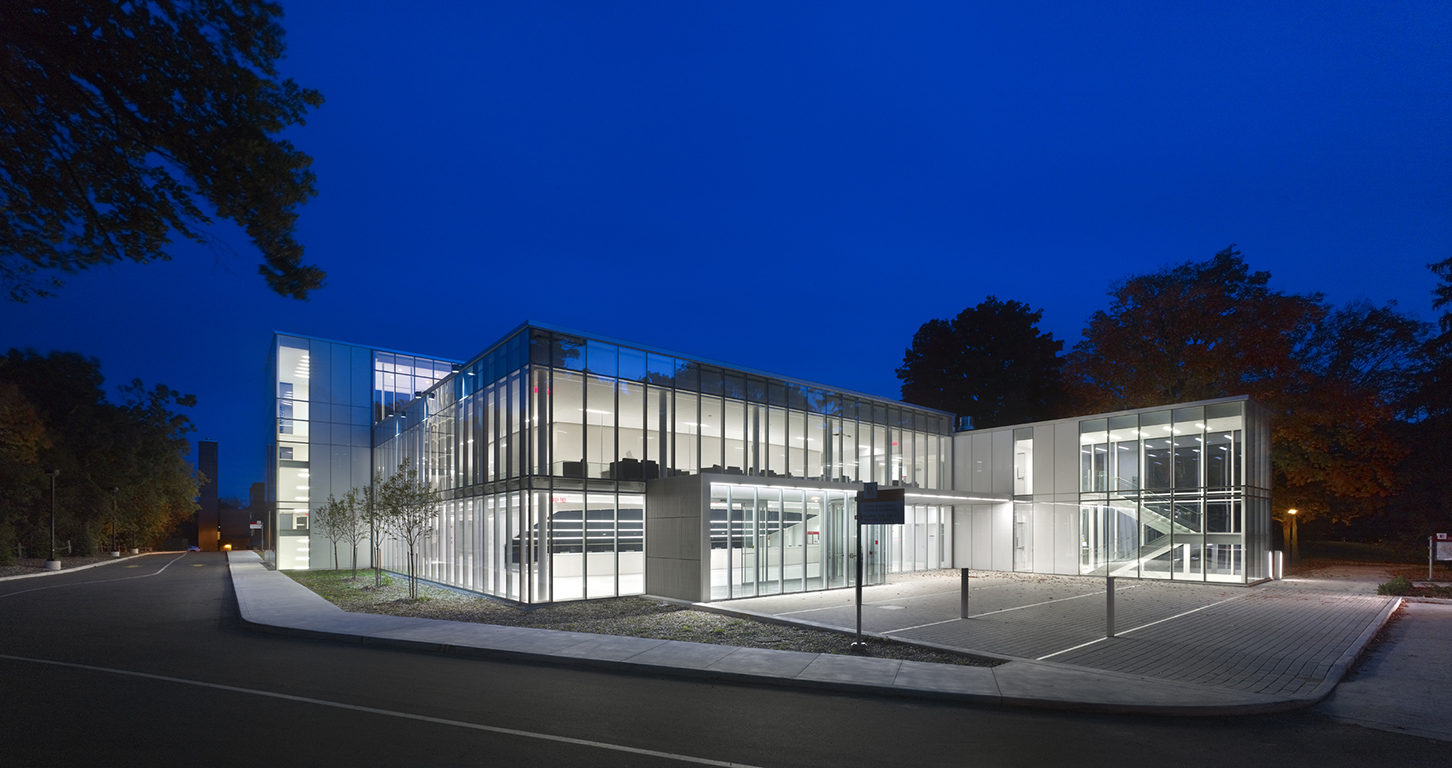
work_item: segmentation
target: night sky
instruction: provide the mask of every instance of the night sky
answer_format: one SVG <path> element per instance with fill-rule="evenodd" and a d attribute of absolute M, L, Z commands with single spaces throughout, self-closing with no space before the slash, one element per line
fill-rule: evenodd
<path fill-rule="evenodd" d="M 328 101 L 286 137 L 315 158 L 321 195 L 303 207 L 299 232 L 308 260 L 329 272 L 327 286 L 306 303 L 271 295 L 255 270 L 260 258 L 237 227 L 213 224 L 214 246 L 175 245 L 173 262 L 108 266 L 71 278 L 57 299 L 0 304 L 0 346 L 77 351 L 100 359 L 110 385 L 138 377 L 198 395 L 194 438 L 220 441 L 222 495 L 242 496 L 262 476 L 269 392 L 262 374 L 274 329 L 452 358 L 468 358 L 527 318 L 888 397 L 899 395 L 895 370 L 917 326 L 998 295 L 1044 310 L 1043 327 L 1070 347 L 1115 280 L 1210 256 L 1232 242 L 1282 291 L 1323 292 L 1331 302 L 1396 300 L 1406 313 L 1431 321 L 1432 262 L 1452 256 L 1452 3 L 1137 3 L 959 3 L 474 3 L 286 2 L 287 76 L 321 91 Z"/>

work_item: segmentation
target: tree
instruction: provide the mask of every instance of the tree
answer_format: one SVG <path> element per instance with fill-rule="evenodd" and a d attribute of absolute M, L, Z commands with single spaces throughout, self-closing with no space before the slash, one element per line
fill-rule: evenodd
<path fill-rule="evenodd" d="M 1394 469 L 1403 452 L 1391 432 L 1398 397 L 1405 392 L 1422 326 L 1398 314 L 1393 306 L 1353 305 L 1333 312 L 1319 294 L 1293 295 L 1269 289 L 1269 272 L 1252 272 L 1233 245 L 1204 262 L 1190 262 L 1114 284 L 1110 310 L 1095 312 L 1066 363 L 1066 373 L 1076 394 L 1091 410 L 1109 411 L 1247 394 L 1271 409 L 1273 486 L 1277 511 L 1295 507 L 1301 525 L 1318 517 L 1344 521 L 1367 513 L 1398 489 Z"/>
<path fill-rule="evenodd" d="M 976 306 L 964 310 L 953 320 L 929 320 L 917 332 L 896 375 L 902 380 L 902 401 L 973 417 L 976 426 L 987 427 L 1041 420 L 1060 415 L 1068 403 L 1061 377 L 1062 364 L 1059 354 L 1064 344 L 1036 327 L 1043 313 L 1015 300 L 1004 302 L 992 296 Z"/>
<path fill-rule="evenodd" d="M 385 509 L 381 496 L 386 481 L 381 473 L 375 472 L 371 484 L 363 487 L 360 501 L 362 522 L 367 528 L 370 545 L 370 559 L 375 578 L 374 588 L 382 587 L 381 551 L 382 536 L 385 531 Z"/>
<path fill-rule="evenodd" d="M 403 542 L 407 550 L 407 573 L 409 581 L 409 595 L 411 599 L 417 599 L 417 550 L 419 545 L 432 535 L 441 498 L 427 478 L 420 478 L 417 470 L 412 465 L 410 458 L 405 458 L 396 472 L 384 482 L 378 497 L 383 509 L 382 517 L 385 531 Z"/>
<path fill-rule="evenodd" d="M 156 0 L 137 4 L 102 0 L 0 3 L 0 275 L 14 301 L 46 296 L 61 284 L 55 273 L 74 273 L 105 262 L 165 260 L 171 232 L 197 242 L 209 242 L 201 227 L 211 222 L 203 206 L 242 226 L 265 259 L 259 270 L 275 293 L 300 299 L 323 285 L 324 272 L 302 262 L 303 248 L 294 238 L 297 206 L 316 194 L 311 158 L 275 136 L 290 125 L 302 124 L 307 108 L 322 105 L 321 94 L 278 77 L 275 66 L 284 49 L 280 5 L 266 0 Z"/>
<path fill-rule="evenodd" d="M 309 524 L 310 530 L 319 532 L 334 544 L 331 548 L 334 562 L 334 570 L 338 569 L 337 554 L 337 546 L 343 537 L 344 517 L 346 513 L 341 502 L 330 494 L 324 503 L 319 507 L 311 512 L 309 516 Z"/>
<path fill-rule="evenodd" d="M 352 579 L 357 580 L 357 548 L 362 541 L 369 538 L 370 527 L 368 518 L 364 511 L 364 503 L 358 489 L 350 489 L 340 500 L 341 516 L 339 522 L 339 531 L 341 539 L 350 543 L 352 558 Z"/>
<path fill-rule="evenodd" d="M 1398 425 L 1397 441 L 1406 448 L 1406 456 L 1396 470 L 1403 488 L 1381 517 L 1367 522 L 1358 533 L 1370 539 L 1393 541 L 1413 550 L 1425 547 L 1425 535 L 1442 529 L 1452 517 L 1452 472 L 1447 471 L 1452 462 L 1452 258 L 1428 266 L 1440 282 L 1433 290 L 1433 308 L 1443 310 L 1437 322 L 1437 333 L 1426 340 L 1419 350 L 1419 364 L 1413 389 L 1408 392 L 1401 407 L 1404 421 Z"/>
<path fill-rule="evenodd" d="M 195 398 L 159 385 L 148 389 L 139 379 L 121 387 L 122 404 L 107 402 L 98 362 L 70 353 L 38 354 L 11 349 L 0 361 L 0 398 L 9 392 L 9 411 L 23 422 L 27 408 L 41 421 L 40 443 L 35 444 L 35 461 L 0 462 L 0 521 L 24 540 L 40 536 L 48 527 L 48 483 L 44 470 L 61 469 L 57 492 L 57 514 L 60 537 L 74 539 L 101 535 L 101 521 L 110 518 L 114 487 L 120 488 L 121 525 L 131 536 L 133 547 L 158 542 L 195 510 L 199 477 L 189 462 L 191 421 L 173 408 L 195 405 Z M 27 446 L 37 438 L 33 423 L 27 429 Z"/>
<path fill-rule="evenodd" d="M 1262 399 L 1306 387 L 1295 355 L 1327 312 L 1319 295 L 1291 296 L 1268 289 L 1269 272 L 1251 272 L 1233 244 L 1205 262 L 1187 263 L 1155 273 L 1126 279 L 1111 287 L 1112 306 L 1091 315 L 1083 336 L 1065 361 L 1071 388 L 1090 410 L 1107 411 L 1242 394 L 1254 388 Z"/>
<path fill-rule="evenodd" d="M 43 421 L 33 405 L 16 384 L 0 381 L 0 510 L 20 509 L 32 505 L 38 497 L 42 469 L 38 466 L 41 450 L 50 447 Z M 8 515 L 0 514 L 0 565 L 9 564 L 15 555 L 16 528 Z"/>

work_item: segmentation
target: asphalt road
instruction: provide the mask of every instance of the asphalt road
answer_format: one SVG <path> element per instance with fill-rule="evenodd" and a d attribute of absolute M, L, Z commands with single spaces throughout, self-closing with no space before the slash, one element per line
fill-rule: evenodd
<path fill-rule="evenodd" d="M 137 561 L 48 577 L 0 582 L 0 764 L 17 766 L 80 765 L 443 765 L 654 766 L 698 764 L 768 766 L 1107 765 L 1446 766 L 1449 744 L 1337 723 L 1311 713 L 1214 719 L 1087 715 L 978 707 L 660 678 L 525 664 L 499 663 L 267 635 L 241 627 L 223 555 L 212 553 L 152 555 Z"/>

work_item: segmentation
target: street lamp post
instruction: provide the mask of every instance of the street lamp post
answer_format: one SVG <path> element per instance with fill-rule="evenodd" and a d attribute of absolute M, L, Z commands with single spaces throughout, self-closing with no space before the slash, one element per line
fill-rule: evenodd
<path fill-rule="evenodd" d="M 119 551 L 116 540 L 116 526 L 118 511 L 117 497 L 119 492 L 119 487 L 112 486 L 111 490 L 113 494 L 113 513 L 111 522 L 112 532 L 112 557 L 119 557 Z"/>
<path fill-rule="evenodd" d="M 59 468 L 45 472 L 51 479 L 50 529 L 50 544 L 49 559 L 44 563 L 45 570 L 60 570 L 61 564 L 56 555 L 55 539 L 56 517 L 56 505 L 55 501 L 56 491 L 56 480 L 60 472 Z"/>
<path fill-rule="evenodd" d="M 1299 561 L 1298 540 L 1297 510 L 1293 508 L 1288 510 L 1291 522 L 1290 533 L 1291 533 L 1289 545 L 1290 551 L 1290 558 L 1293 563 Z"/>

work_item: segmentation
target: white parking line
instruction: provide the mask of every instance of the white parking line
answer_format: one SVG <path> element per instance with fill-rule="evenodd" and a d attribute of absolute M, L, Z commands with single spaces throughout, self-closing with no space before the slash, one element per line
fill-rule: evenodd
<path fill-rule="evenodd" d="M 1251 593 L 1247 593 L 1229 598 L 1162 619 L 1122 631 L 1116 631 L 1116 636 L 1120 636 L 1201 611 L 1219 605 L 1248 596 Z M 1044 660 L 1075 650 L 1107 640 L 1107 636 L 1039 657 L 1035 660 Z"/>
<path fill-rule="evenodd" d="M 655 757 L 689 763 L 732 768 L 756 768 L 746 764 L 715 760 L 569 737 L 539 733 L 362 706 L 292 695 L 160 675 L 81 664 L 0 654 L 0 659 L 71 668 L 149 679 L 316 705 L 507 735 Z"/>
<path fill-rule="evenodd" d="M 1105 594 L 1104 591 L 1090 593 L 1046 601 L 972 615 L 967 618 L 971 619 L 1034 607 L 1066 602 L 1073 599 Z M 882 634 L 902 632 L 964 620 L 959 618 L 955 618 L 897 629 L 885 630 Z M 1134 586 L 1122 588 L 1122 591 L 1134 588 Z"/>
<path fill-rule="evenodd" d="M 98 583 L 108 583 L 149 577 L 157 575 L 164 571 L 172 564 L 186 556 L 185 552 L 168 562 L 156 572 L 152 573 L 115 579 L 107 579 L 50 585 L 1 594 L 0 598 L 18 595 L 41 590 Z"/>

